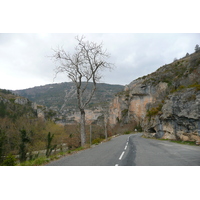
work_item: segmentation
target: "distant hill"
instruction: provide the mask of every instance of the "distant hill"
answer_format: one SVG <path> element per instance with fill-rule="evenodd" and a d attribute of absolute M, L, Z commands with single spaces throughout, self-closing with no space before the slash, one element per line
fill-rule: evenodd
<path fill-rule="evenodd" d="M 14 93 L 27 98 L 36 103 L 40 105 L 43 105 L 59 113 L 57 117 L 59 121 L 59 118 L 64 124 L 66 120 L 73 120 L 76 114 L 77 110 L 77 102 L 76 89 L 73 82 L 63 82 L 65 83 L 51 84 L 45 85 L 27 89 L 13 91 Z M 93 111 L 98 108 L 99 115 L 95 115 L 95 120 L 99 116 L 101 112 L 109 107 L 109 103 L 113 98 L 115 94 L 123 90 L 125 86 L 119 85 L 113 85 L 102 83 L 98 83 L 96 91 L 93 98 L 89 104 L 86 109 Z M 86 94 L 90 92 L 90 88 L 92 88 L 92 83 L 89 83 L 89 87 L 86 91 Z M 93 118 L 90 114 L 89 118 Z M 89 111 L 85 114 L 89 113 Z"/>
<path fill-rule="evenodd" d="M 28 99 L 14 94 L 10 91 L 4 89 L 0 89 L 0 165 L 15 165 L 14 160 L 18 162 L 22 162 L 28 159 L 30 160 L 39 155 L 37 151 L 46 149 L 47 137 L 48 133 L 50 132 L 54 134 L 54 139 L 53 141 L 55 145 L 59 145 L 66 142 L 68 137 L 63 127 L 58 125 L 54 123 L 54 117 L 55 113 L 45 107 L 32 102 Z M 10 155 L 16 155 L 11 159 Z"/>

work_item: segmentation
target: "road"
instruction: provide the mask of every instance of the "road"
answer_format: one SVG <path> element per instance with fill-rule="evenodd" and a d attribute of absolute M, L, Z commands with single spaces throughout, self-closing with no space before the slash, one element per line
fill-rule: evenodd
<path fill-rule="evenodd" d="M 64 157 L 60 159 L 47 164 L 47 166 L 200 166 L 200 146 L 193 146 L 185 145 L 174 143 L 167 141 L 157 140 L 142 138 L 142 133 L 136 133 L 138 134 L 123 135 L 113 138 L 110 141 L 102 143 L 92 148 L 84 150 L 74 154 Z"/>

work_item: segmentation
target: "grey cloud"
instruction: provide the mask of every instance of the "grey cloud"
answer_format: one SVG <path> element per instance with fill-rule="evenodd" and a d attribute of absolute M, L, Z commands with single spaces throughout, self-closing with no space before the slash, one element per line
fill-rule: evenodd
<path fill-rule="evenodd" d="M 123 34 L 119 33 L 83 34 L 79 33 L 43 34 L 16 34 L 0 34 L 0 67 L 1 73 L 5 75 L 5 79 L 0 81 L 0 87 L 14 89 L 39 85 L 53 82 L 55 63 L 49 58 L 53 53 L 52 49 L 61 46 L 68 52 L 72 53 L 76 44 L 75 37 L 77 35 L 85 35 L 87 40 L 93 41 L 98 43 L 103 42 L 104 47 L 111 55 L 109 61 L 115 64 L 116 69 L 111 72 L 105 71 L 102 81 L 109 83 L 128 84 L 133 80 L 141 76 L 151 73 L 161 66 L 172 62 L 175 57 L 178 58 L 185 56 L 185 54 L 194 52 L 194 46 L 199 43 L 200 34 L 196 33 L 196 34 L 145 34 L 133 33 Z M 59 75 L 55 81 L 58 82 L 69 81 L 64 75 Z M 11 84 L 9 80 L 15 80 L 15 84 Z"/>

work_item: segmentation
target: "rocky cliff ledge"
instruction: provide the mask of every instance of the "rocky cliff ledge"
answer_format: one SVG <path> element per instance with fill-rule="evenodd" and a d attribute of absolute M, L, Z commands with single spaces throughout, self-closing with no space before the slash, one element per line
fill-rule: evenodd
<path fill-rule="evenodd" d="M 157 71 L 153 73 L 135 80 L 125 87 L 124 91 L 116 95 L 110 105 L 109 113 L 109 121 L 112 126 L 119 124 L 123 125 L 131 123 L 140 124 L 147 137 L 153 137 L 180 140 L 200 141 L 200 52 L 197 52 L 173 62 L 173 63 L 160 67 Z"/>

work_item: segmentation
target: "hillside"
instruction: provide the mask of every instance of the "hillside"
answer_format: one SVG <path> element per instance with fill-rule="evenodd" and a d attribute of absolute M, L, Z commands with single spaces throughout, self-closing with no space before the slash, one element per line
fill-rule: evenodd
<path fill-rule="evenodd" d="M 112 126 L 119 124 L 124 125 L 129 124 L 133 124 L 140 127 L 144 130 L 147 137 L 154 137 L 178 140 L 200 140 L 198 128 L 200 131 L 200 51 L 186 56 L 167 65 L 161 67 L 153 73 L 135 80 L 125 87 L 124 91 L 116 95 L 112 102 L 109 110 L 110 114 L 109 121 Z"/>
<path fill-rule="evenodd" d="M 0 118 L 2 118 L 6 117 L 11 119 L 14 121 L 18 119 L 19 117 L 28 116 L 31 118 L 37 117 L 37 110 L 34 109 L 33 106 L 32 102 L 31 102 L 26 98 L 18 96 L 13 94 L 9 91 L 8 90 L 0 89 Z"/>
<path fill-rule="evenodd" d="M 66 134 L 62 127 L 56 125 L 51 119 L 53 119 L 53 115 L 52 111 L 43 106 L 37 104 L 32 102 L 27 98 L 16 95 L 9 91 L 4 89 L 0 89 L 0 165 L 8 165 L 4 162 L 10 154 L 14 155 L 18 155 L 20 162 L 24 161 L 28 158 L 26 154 L 29 152 L 29 159 L 33 158 L 32 152 L 40 150 L 45 149 L 46 145 L 46 139 L 48 133 L 53 131 L 55 135 L 54 143 L 61 144 L 64 140 L 60 135 Z"/>
<path fill-rule="evenodd" d="M 66 83 L 52 84 L 26 89 L 13 91 L 14 93 L 25 97 L 38 104 L 43 105 L 53 110 L 58 113 L 57 117 L 57 121 L 61 123 L 68 123 L 76 121 L 79 119 L 79 116 L 77 108 L 77 102 L 76 89 L 72 82 L 64 82 Z M 117 92 L 124 90 L 124 86 L 120 85 L 111 85 L 103 83 L 98 83 L 96 91 L 93 98 L 89 104 L 86 109 L 86 118 L 89 120 L 95 120 L 101 115 L 103 111 L 109 107 L 109 103 Z M 92 86 L 92 83 L 89 83 L 89 87 L 86 91 L 86 96 L 89 91 Z"/>

